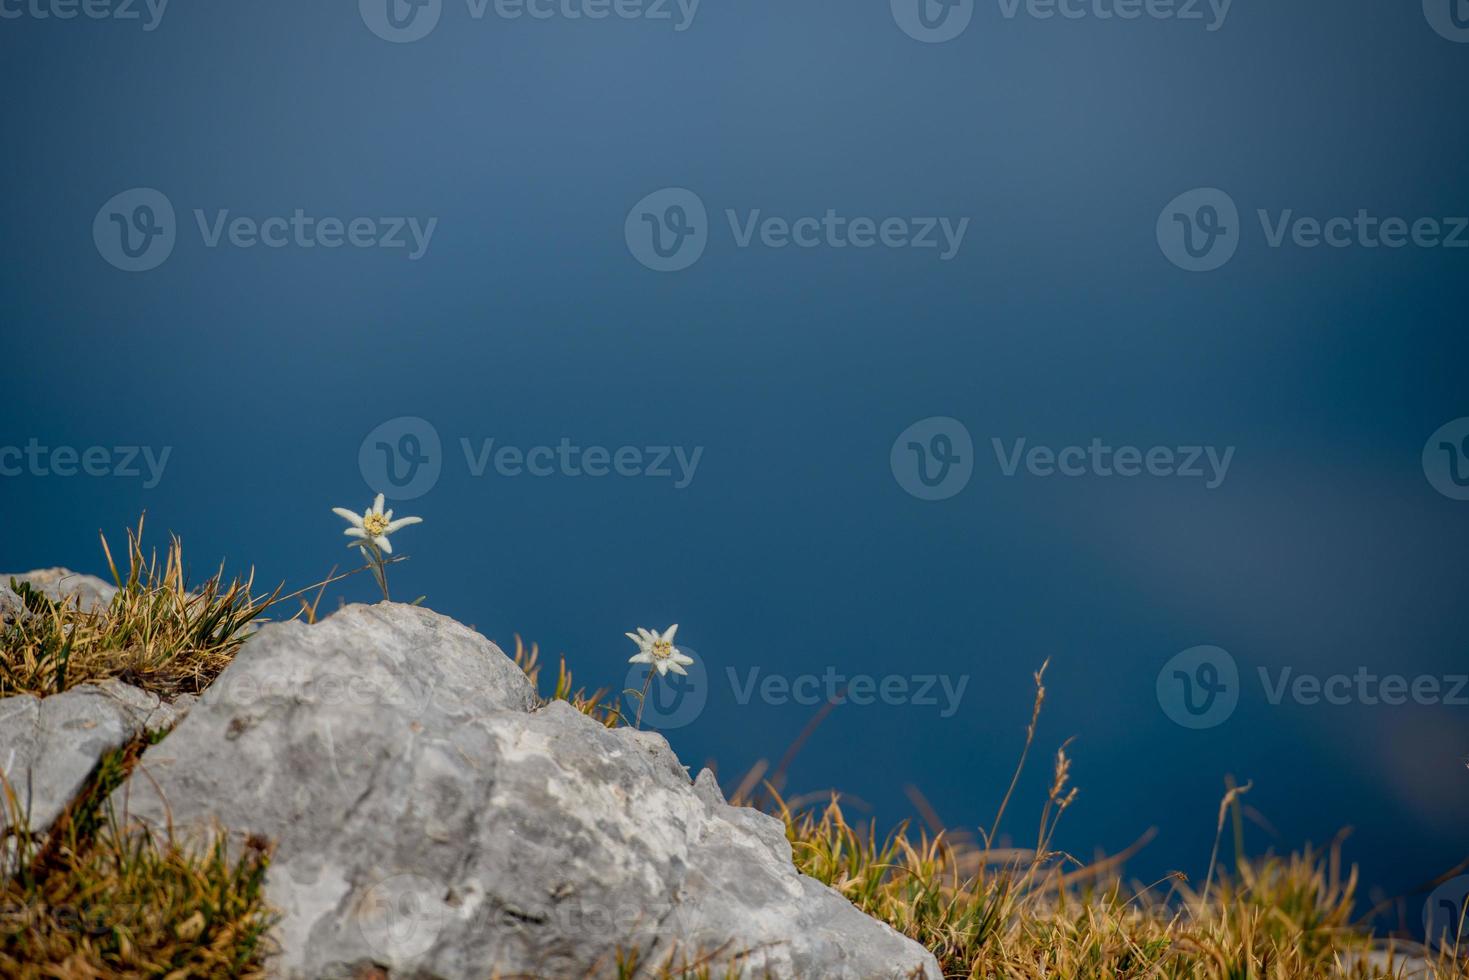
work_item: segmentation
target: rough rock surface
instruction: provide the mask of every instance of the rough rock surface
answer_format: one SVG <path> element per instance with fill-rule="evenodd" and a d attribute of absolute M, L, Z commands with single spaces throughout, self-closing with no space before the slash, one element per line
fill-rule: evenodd
<path fill-rule="evenodd" d="M 152 695 L 117 681 L 81 686 L 43 700 L 28 695 L 0 698 L 0 773 L 15 792 L 32 832 L 45 832 L 70 802 L 106 752 L 115 750 L 145 731 L 154 732 L 171 726 L 186 712 L 190 698 L 171 706 Z M 74 595 L 81 610 L 91 610 L 110 603 L 117 588 L 97 578 L 60 567 L 13 574 L 0 573 L 0 613 L 12 614 L 20 609 L 20 600 L 8 586 L 12 578 L 27 583 L 55 600 Z M 0 806 L 0 831 L 8 827 L 11 817 L 7 807 Z"/>
<path fill-rule="evenodd" d="M 222 825 L 235 835 L 262 834 L 279 844 L 267 881 L 267 898 L 281 913 L 275 970 L 290 977 L 350 977 L 378 967 L 392 977 L 615 976 L 617 949 L 638 949 L 645 964 L 674 953 L 747 953 L 745 976 L 848 979 L 940 976 L 932 955 L 794 869 L 781 824 L 752 810 L 728 806 L 708 772 L 692 783 L 661 735 L 605 728 L 561 702 L 537 709 L 533 692 L 519 669 L 492 643 L 460 624 L 419 607 L 387 604 L 348 607 L 316 625 L 268 625 L 251 639 L 168 739 L 151 748 L 115 800 L 134 818 L 157 827 L 168 813 L 185 833 Z"/>
<path fill-rule="evenodd" d="M 12 577 L 26 583 L 56 600 L 69 595 L 76 595 L 79 608 L 86 612 L 109 604 L 117 591 L 115 586 L 94 576 L 76 573 L 60 567 L 13 574 L 0 573 L 0 610 L 17 601 L 9 586 Z"/>
<path fill-rule="evenodd" d="M 31 832 L 44 833 L 79 792 L 105 753 L 118 749 L 144 732 L 152 733 L 171 727 L 187 710 L 187 701 L 172 706 L 155 696 L 113 679 L 97 684 L 83 685 L 43 699 L 22 695 L 0 699 L 0 771 L 16 795 Z M 7 808 L 0 805 L 0 831 L 8 827 L 11 818 Z"/>

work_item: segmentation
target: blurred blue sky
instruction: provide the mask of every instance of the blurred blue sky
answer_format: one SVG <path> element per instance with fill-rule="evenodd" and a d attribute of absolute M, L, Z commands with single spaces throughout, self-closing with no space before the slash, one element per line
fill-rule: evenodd
<path fill-rule="evenodd" d="M 120 534 L 146 508 L 155 542 L 177 531 L 203 576 L 220 560 L 297 588 L 346 558 L 333 507 L 370 500 L 358 453 L 368 432 L 401 416 L 427 419 L 441 439 L 439 479 L 398 510 L 426 517 L 401 535 L 396 587 L 508 644 L 516 631 L 570 657 L 579 681 L 621 688 L 630 628 L 676 622 L 709 671 L 708 706 L 669 737 L 690 766 L 715 758 L 726 781 L 787 747 L 815 709 L 737 699 L 726 672 L 969 676 L 959 711 L 909 704 L 842 705 L 827 720 L 791 769 L 791 790 L 845 789 L 889 822 L 910 814 L 903 786 L 914 783 L 952 825 L 989 824 L 1021 746 L 1035 668 L 1051 660 L 1041 738 L 1009 823 L 1023 844 L 1042 802 L 1048 754 L 1069 737 L 1081 794 L 1059 842 L 1083 857 L 1161 831 L 1131 868 L 1148 881 L 1173 868 L 1203 873 L 1226 775 L 1254 780 L 1255 848 L 1322 842 L 1354 826 L 1347 852 L 1382 896 L 1406 892 L 1469 856 L 1469 705 L 1269 704 L 1257 673 L 1452 675 L 1469 672 L 1463 557 L 1469 553 L 1469 504 L 1435 492 L 1419 459 L 1431 432 L 1469 413 L 1466 249 L 1272 246 L 1258 216 L 1450 218 L 1469 214 L 1469 134 L 1458 98 L 1469 78 L 1469 46 L 1439 35 L 1419 4 L 1234 2 L 1224 20 L 1062 18 L 976 3 L 967 30 L 943 44 L 910 38 L 886 0 L 703 1 L 684 31 L 679 18 L 514 19 L 443 0 L 434 29 L 408 44 L 383 40 L 372 3 L 169 5 L 158 20 L 37 17 L 51 0 L 4 0 L 0 28 L 5 194 L 0 196 L 0 319 L 7 371 L 0 447 L 172 447 L 161 479 L 44 475 L 29 462 L 0 480 L 0 567 L 102 570 L 97 528 Z M 1235 448 L 1226 479 L 1005 476 L 991 442 Z M 473 475 L 460 443 L 703 448 L 694 478 Z M 961 249 L 740 247 L 725 212 L 766 217 L 968 218 Z M 426 249 L 210 246 L 198 222 L 291 215 L 436 221 Z M 1171 656 L 1204 643 L 1229 651 L 1243 675 L 1237 710 L 1217 728 L 1181 728 L 1160 707 L 1154 682 Z M 707 209 L 707 249 L 688 269 L 660 274 L 641 265 L 624 235 L 634 204 L 663 188 L 688 188 Z M 1166 257 L 1155 230 L 1166 204 L 1194 188 L 1220 188 L 1239 209 L 1234 258 L 1212 272 L 1185 272 Z M 92 233 L 103 204 L 131 188 L 155 188 L 176 211 L 174 249 L 155 269 L 131 273 L 108 263 Z M 900 432 L 937 415 L 959 420 L 973 439 L 972 477 L 948 500 L 906 493 L 889 461 Z M 356 579 L 341 594 L 370 600 L 371 582 Z"/>

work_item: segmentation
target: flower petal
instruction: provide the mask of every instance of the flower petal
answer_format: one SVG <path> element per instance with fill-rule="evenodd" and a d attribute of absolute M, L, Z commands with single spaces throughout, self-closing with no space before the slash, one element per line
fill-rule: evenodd
<path fill-rule="evenodd" d="M 349 521 L 357 527 L 362 527 L 363 523 L 362 517 L 354 512 L 344 508 L 336 507 L 331 509 L 335 514 Z"/>
<path fill-rule="evenodd" d="M 378 513 L 382 513 L 386 496 L 382 493 L 378 493 L 376 497 L 372 509 L 373 512 Z"/>
<path fill-rule="evenodd" d="M 665 659 L 659 659 L 654 662 L 660 676 L 665 676 L 669 668 L 669 662 Z"/>
<path fill-rule="evenodd" d="M 386 554 L 392 554 L 392 547 L 389 540 L 386 536 L 379 535 L 373 539 L 375 544 Z"/>
<path fill-rule="evenodd" d="M 391 521 L 391 510 L 386 516 L 390 521 L 386 528 L 384 533 L 392 533 L 403 527 L 417 524 L 422 522 L 422 518 L 414 516 Z"/>
<path fill-rule="evenodd" d="M 686 655 L 675 648 L 671 658 L 674 663 L 684 665 L 688 665 L 694 662 L 693 658 Z"/>
<path fill-rule="evenodd" d="M 359 538 L 363 538 L 367 537 L 367 532 L 360 526 L 358 527 L 351 527 L 343 530 L 345 535 Z"/>
<path fill-rule="evenodd" d="M 669 661 L 669 670 L 680 675 L 687 676 L 687 672 L 684 667 L 675 661 Z"/>
<path fill-rule="evenodd" d="M 678 624 L 673 624 L 667 629 L 661 637 L 663 641 L 671 643 L 673 640 L 678 628 Z"/>
<path fill-rule="evenodd" d="M 645 651 L 637 654 L 630 658 L 629 657 L 628 663 L 652 663 L 652 659 L 651 654 Z"/>
<path fill-rule="evenodd" d="M 638 627 L 637 630 L 644 641 L 650 643 L 654 641 L 657 637 L 655 633 L 642 627 Z"/>

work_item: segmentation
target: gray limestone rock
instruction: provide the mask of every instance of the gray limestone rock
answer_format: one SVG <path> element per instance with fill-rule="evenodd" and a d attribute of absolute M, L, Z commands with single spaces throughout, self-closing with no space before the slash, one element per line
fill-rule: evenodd
<path fill-rule="evenodd" d="M 281 912 L 274 969 L 288 977 L 350 977 L 375 966 L 393 977 L 613 976 L 619 950 L 656 963 L 675 955 L 744 955 L 745 976 L 846 979 L 940 976 L 932 955 L 794 868 L 781 824 L 768 816 L 726 804 L 710 773 L 692 782 L 664 739 L 653 733 L 608 729 L 562 702 L 540 707 L 523 673 L 494 644 L 458 623 L 420 607 L 386 604 L 348 607 L 312 627 L 297 622 L 266 626 L 254 635 L 168 739 L 150 749 L 116 799 L 133 819 L 158 826 L 168 813 L 184 832 L 206 833 L 214 826 L 270 838 L 279 845 L 267 881 L 267 900 Z"/>

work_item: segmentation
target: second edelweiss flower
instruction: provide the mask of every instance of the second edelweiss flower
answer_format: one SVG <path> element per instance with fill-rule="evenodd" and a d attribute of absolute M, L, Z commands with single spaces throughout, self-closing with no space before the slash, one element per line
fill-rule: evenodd
<path fill-rule="evenodd" d="M 333 508 L 333 512 L 352 524 L 343 532 L 348 536 L 357 540 L 349 543 L 348 547 L 357 547 L 369 565 L 386 601 L 390 599 L 386 576 L 386 567 L 388 560 L 384 556 L 393 553 L 389 535 L 406 526 L 421 523 L 421 518 L 414 516 L 394 520 L 392 510 L 384 511 L 385 496 L 380 492 L 370 507 L 361 516 L 346 508 Z"/>
<path fill-rule="evenodd" d="M 641 651 L 629 659 L 629 663 L 645 663 L 657 670 L 660 676 L 665 676 L 670 670 L 677 674 L 688 675 L 685 666 L 693 663 L 693 659 L 683 653 L 673 645 L 673 640 L 679 625 L 673 624 L 662 634 L 639 627 L 636 633 L 625 633 L 629 638 L 639 645 Z"/>
<path fill-rule="evenodd" d="M 374 502 L 363 515 L 359 515 L 345 508 L 333 508 L 334 513 L 350 522 L 353 526 L 345 529 L 344 533 L 349 536 L 370 541 L 386 554 L 392 554 L 392 548 L 387 536 L 404 527 L 422 522 L 422 517 L 407 517 L 394 520 L 392 510 L 383 511 L 385 496 L 380 493 L 376 497 Z"/>

